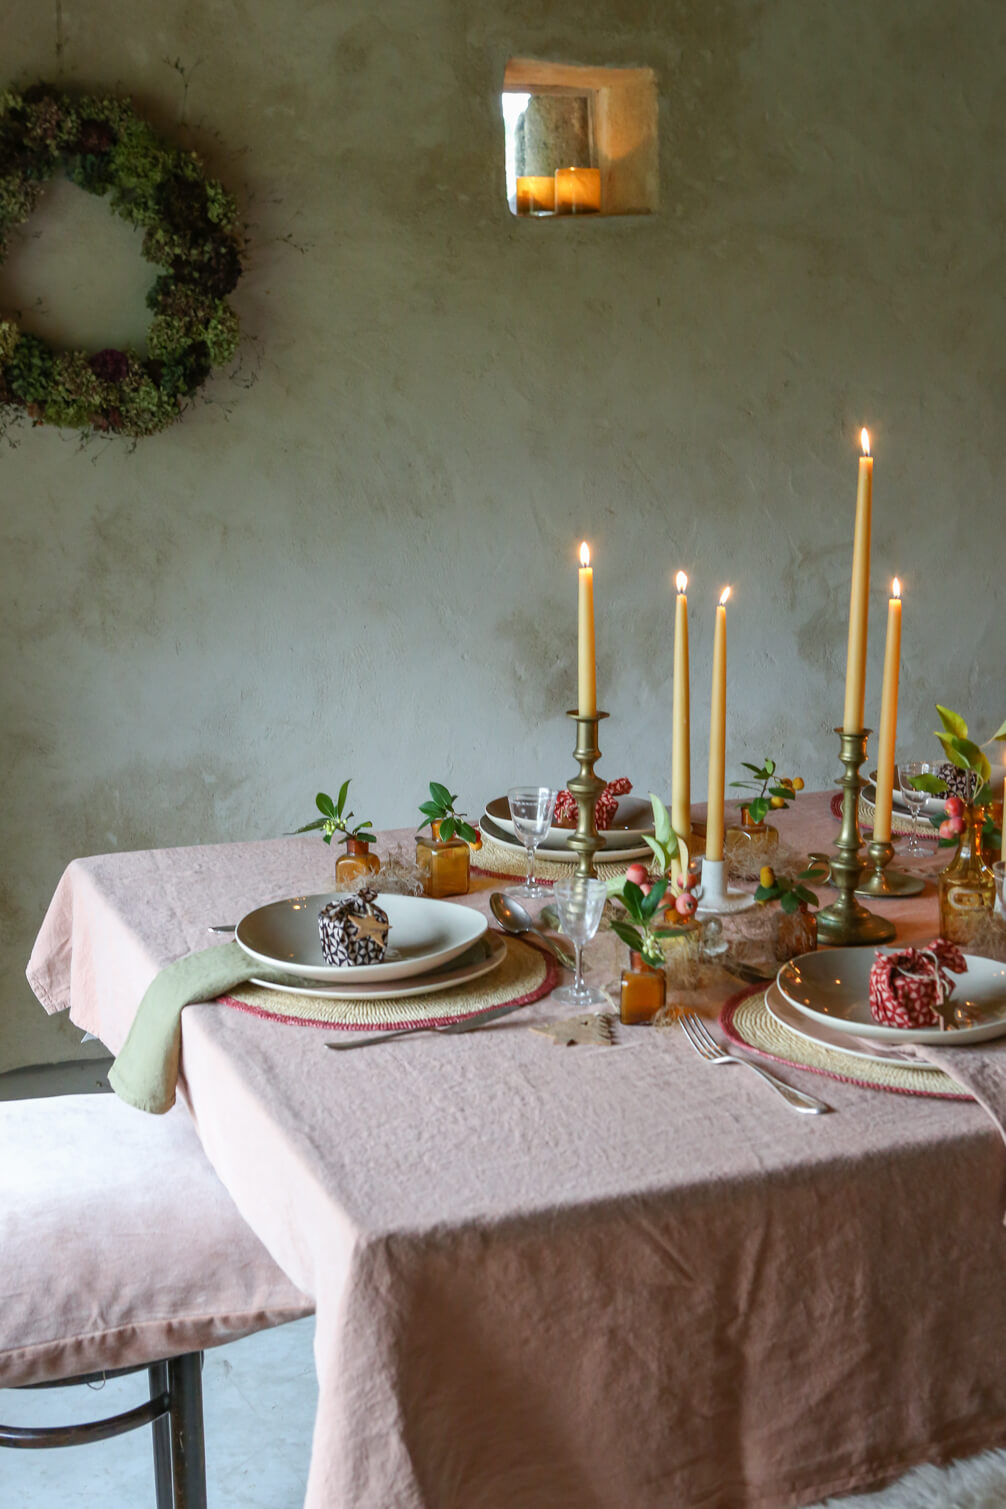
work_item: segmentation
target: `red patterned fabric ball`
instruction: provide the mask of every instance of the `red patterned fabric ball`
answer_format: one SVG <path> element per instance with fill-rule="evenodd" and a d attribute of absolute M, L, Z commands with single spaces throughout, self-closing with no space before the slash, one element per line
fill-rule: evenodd
<path fill-rule="evenodd" d="M 631 793 L 632 787 L 631 782 L 626 778 L 619 778 L 605 786 L 598 798 L 595 811 L 596 825 L 599 831 L 610 828 L 616 814 L 618 797 Z M 553 824 L 559 827 L 575 827 L 577 820 L 577 807 L 575 799 L 569 789 L 564 789 L 558 794 L 554 811 Z"/>
<path fill-rule="evenodd" d="M 871 970 L 869 984 L 869 1002 L 872 1019 L 884 1025 L 903 1029 L 939 1027 L 943 1019 L 938 1009 L 939 1004 L 949 998 L 956 985 L 947 972 L 962 974 L 968 969 L 963 954 L 956 946 L 938 938 L 923 949 L 911 948 L 888 954 L 878 953 Z"/>

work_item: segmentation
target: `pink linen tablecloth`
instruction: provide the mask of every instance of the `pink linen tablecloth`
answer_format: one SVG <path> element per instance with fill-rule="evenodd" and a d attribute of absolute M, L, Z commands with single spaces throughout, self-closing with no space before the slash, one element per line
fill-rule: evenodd
<path fill-rule="evenodd" d="M 1006 1158 L 999 1136 L 978 1107 L 826 1084 L 833 1116 L 799 1118 L 752 1076 L 703 1065 L 678 1033 L 623 1029 L 618 1047 L 561 1049 L 526 1029 L 525 1020 L 566 1014 L 549 999 L 489 1030 L 458 1038 L 420 1036 L 346 1055 L 325 1050 L 326 1031 L 272 1023 L 210 1003 L 183 1013 L 182 1086 L 207 1153 L 244 1216 L 279 1263 L 317 1305 L 316 1358 L 320 1391 L 307 1509 L 784 1509 L 881 1481 L 921 1459 L 963 1453 L 1006 1440 L 1006 1241 L 1000 1219 Z M 62 1010 L 117 1050 L 148 981 L 163 964 L 208 942 L 206 928 L 285 895 L 329 888 L 333 855 L 313 838 L 78 859 L 64 874 L 33 952 L 28 978 L 48 1010 Z M 836 831 L 824 796 L 805 798 L 779 824 L 790 841 L 827 848 Z M 932 888 L 923 899 L 891 907 L 906 940 L 933 936 L 936 911 Z M 614 968 L 601 942 L 594 950 L 595 979 Z M 819 1094 L 825 1081 L 793 1070 L 791 1081 Z M 465 903 L 486 907 L 488 883 Z"/>

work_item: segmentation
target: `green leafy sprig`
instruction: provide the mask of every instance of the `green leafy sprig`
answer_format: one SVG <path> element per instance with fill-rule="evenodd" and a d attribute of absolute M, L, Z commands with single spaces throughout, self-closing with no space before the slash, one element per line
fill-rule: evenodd
<path fill-rule="evenodd" d="M 434 823 L 439 823 L 439 838 L 445 842 L 456 836 L 469 843 L 478 842 L 478 834 L 475 828 L 464 820 L 465 814 L 456 812 L 454 805 L 458 799 L 458 794 L 451 794 L 446 786 L 438 782 L 430 781 L 430 800 L 421 803 L 419 809 L 425 819 L 419 826 L 419 831 Z"/>
<path fill-rule="evenodd" d="M 803 908 L 820 905 L 818 895 L 802 882 L 806 880 L 819 884 L 827 879 L 827 869 L 813 865 L 803 871 L 795 878 L 782 875 L 776 876 L 770 865 L 763 867 L 762 875 L 767 871 L 772 875 L 772 884 L 766 885 L 761 880 L 754 894 L 756 902 L 765 904 L 778 901 L 784 913 L 791 915 Z"/>
<path fill-rule="evenodd" d="M 976 777 L 976 788 L 972 801 L 976 806 L 987 806 L 996 798 L 992 783 L 992 767 L 984 748 L 969 738 L 969 726 L 961 715 L 938 704 L 936 706 L 943 728 L 934 732 L 950 763 Z M 944 796 L 948 795 L 948 784 L 944 778 L 928 773 L 915 777 L 911 783 L 914 788 L 929 795 Z M 1001 830 L 996 827 L 990 815 L 986 815 L 982 838 L 993 845 L 1001 840 Z M 1006 742 L 1006 720 L 986 743 Z M 958 837 L 948 838 L 939 837 L 939 847 L 956 847 L 959 842 Z M 932 826 L 939 829 L 941 821 L 939 817 L 930 814 L 929 819 Z"/>
<path fill-rule="evenodd" d="M 365 820 L 353 826 L 354 812 L 345 810 L 351 778 L 343 782 L 335 802 L 328 794 L 321 792 L 316 795 L 316 805 L 322 816 L 293 831 L 299 833 L 322 830 L 323 842 L 330 844 L 334 835 L 341 834 L 344 840 L 352 839 L 363 843 L 375 843 L 376 839 L 371 820 Z"/>
<path fill-rule="evenodd" d="M 657 926 L 655 921 L 669 883 L 664 879 L 656 880 L 647 895 L 634 882 L 619 880 L 617 899 L 622 903 L 630 921 L 612 918 L 611 926 L 616 935 L 650 964 L 659 968 L 664 964 L 665 940 L 692 931 L 686 927 Z"/>
<path fill-rule="evenodd" d="M 753 774 L 755 780 L 740 780 L 731 782 L 731 786 L 755 791 L 758 795 L 744 802 L 754 823 L 761 823 L 770 809 L 779 810 L 787 808 L 804 784 L 802 777 L 795 780 L 777 777 L 777 765 L 773 759 L 766 757 L 761 767 L 748 762 L 741 762 L 742 766 Z"/>

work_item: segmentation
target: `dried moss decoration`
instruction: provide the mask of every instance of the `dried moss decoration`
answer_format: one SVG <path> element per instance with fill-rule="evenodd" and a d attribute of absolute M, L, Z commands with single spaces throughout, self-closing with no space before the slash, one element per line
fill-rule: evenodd
<path fill-rule="evenodd" d="M 197 155 L 163 143 L 125 98 L 74 96 L 43 83 L 21 92 L 0 93 L 0 263 L 8 253 L 10 232 L 31 216 L 46 181 L 61 171 L 82 190 L 109 198 L 110 209 L 144 231 L 142 255 L 162 269 L 146 298 L 152 313 L 146 360 L 129 350 L 57 351 L 0 313 L 0 413 L 12 417 L 25 413 L 36 423 L 139 437 L 159 432 L 179 418 L 185 404 L 215 367 L 233 358 L 238 342 L 238 317 L 226 301 L 241 275 L 241 233 L 236 204 L 219 183 L 206 177 Z"/>

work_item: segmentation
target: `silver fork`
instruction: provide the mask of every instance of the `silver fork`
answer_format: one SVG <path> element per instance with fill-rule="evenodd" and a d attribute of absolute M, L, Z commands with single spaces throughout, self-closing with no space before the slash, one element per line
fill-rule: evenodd
<path fill-rule="evenodd" d="M 790 1086 L 759 1065 L 727 1050 L 715 1042 L 702 1019 L 692 1011 L 681 1012 L 679 1019 L 686 1038 L 699 1056 L 711 1064 L 740 1064 L 752 1070 L 777 1091 L 792 1109 L 803 1114 L 816 1115 L 831 1111 L 831 1106 Z"/>

